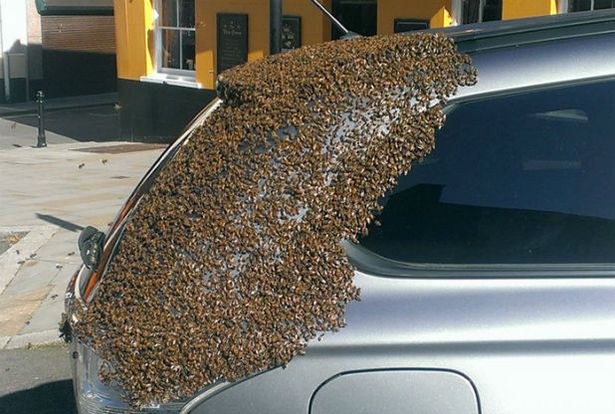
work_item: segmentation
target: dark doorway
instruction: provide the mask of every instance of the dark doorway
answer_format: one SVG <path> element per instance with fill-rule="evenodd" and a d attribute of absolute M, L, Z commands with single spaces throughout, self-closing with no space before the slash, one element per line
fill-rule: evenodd
<path fill-rule="evenodd" d="M 333 15 L 349 30 L 364 36 L 369 36 L 377 34 L 377 7 L 376 0 L 333 0 Z M 333 26 L 332 31 L 332 39 L 339 39 L 343 33 Z"/>

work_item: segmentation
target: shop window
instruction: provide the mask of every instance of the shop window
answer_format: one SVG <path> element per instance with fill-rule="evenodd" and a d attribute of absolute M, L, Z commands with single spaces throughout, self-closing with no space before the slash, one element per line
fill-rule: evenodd
<path fill-rule="evenodd" d="M 158 71 L 164 73 L 175 73 L 194 77 L 195 65 L 195 0 L 156 0 L 156 10 L 158 14 L 156 29 L 156 58 Z"/>
<path fill-rule="evenodd" d="M 611 8 L 615 8 L 615 0 L 569 0 L 568 5 L 568 11 L 571 12 L 585 11 L 605 9 Z"/>
<path fill-rule="evenodd" d="M 492 21 L 497 20 L 501 20 L 502 16 L 502 0 L 461 0 L 461 23 L 465 24 Z"/>

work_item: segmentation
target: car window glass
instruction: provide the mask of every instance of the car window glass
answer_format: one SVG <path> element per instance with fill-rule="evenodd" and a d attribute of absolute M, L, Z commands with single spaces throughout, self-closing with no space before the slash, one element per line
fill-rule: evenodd
<path fill-rule="evenodd" d="M 363 246 L 384 257 L 414 263 L 476 264 L 563 263 L 615 263 L 615 111 L 615 81 L 595 83 L 494 98 L 459 105 L 449 115 L 444 127 L 437 133 L 436 148 L 428 157 L 414 164 L 410 174 L 400 177 L 397 187 L 382 199 L 384 209 L 376 216 L 381 225 L 372 225 L 367 236 L 359 241 Z"/>

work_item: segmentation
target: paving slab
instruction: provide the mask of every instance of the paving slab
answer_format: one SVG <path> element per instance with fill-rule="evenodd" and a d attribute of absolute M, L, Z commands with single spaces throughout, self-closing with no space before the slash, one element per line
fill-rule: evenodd
<path fill-rule="evenodd" d="M 13 336 L 4 347 L 4 349 L 9 349 L 26 348 L 35 345 L 57 344 L 63 342 L 62 338 L 60 338 L 58 329 L 51 329 L 43 331 Z"/>
<path fill-rule="evenodd" d="M 13 245 L 0 256 L 0 296 L 13 279 L 16 273 L 30 256 L 36 253 L 39 248 L 49 241 L 56 231 L 53 227 L 45 225 L 32 227 L 25 226 L 5 227 L 0 227 L 0 232 L 9 232 L 11 228 L 14 231 L 25 232 L 26 234 L 21 240 Z"/>
<path fill-rule="evenodd" d="M 41 288 L 27 292 L 6 297 L 0 302 L 0 336 L 13 336 L 18 335 L 27 324 L 35 310 L 39 307 L 41 302 L 46 298 L 51 288 L 49 285 Z"/>

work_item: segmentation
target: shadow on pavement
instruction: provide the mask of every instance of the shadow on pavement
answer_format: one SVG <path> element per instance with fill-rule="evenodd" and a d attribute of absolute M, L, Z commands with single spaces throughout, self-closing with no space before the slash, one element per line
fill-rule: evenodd
<path fill-rule="evenodd" d="M 73 392 L 72 380 L 62 380 L 48 383 L 29 389 L 5 395 L 0 397 L 0 414 L 76 414 L 77 412 Z"/>
<path fill-rule="evenodd" d="M 49 111 L 45 112 L 45 128 L 47 132 L 52 132 L 59 135 L 79 141 L 94 141 L 98 142 L 111 141 L 118 141 L 120 134 L 119 114 L 110 103 L 100 106 L 85 108 L 66 109 Z M 23 115 L 6 116 L 5 118 L 17 123 L 26 125 L 37 128 L 38 124 L 38 119 L 36 114 L 25 114 Z"/>
<path fill-rule="evenodd" d="M 59 218 L 52 215 L 43 214 L 39 213 L 36 213 L 36 216 L 40 219 L 47 222 L 58 226 L 72 232 L 79 232 L 85 228 L 79 225 Z"/>

